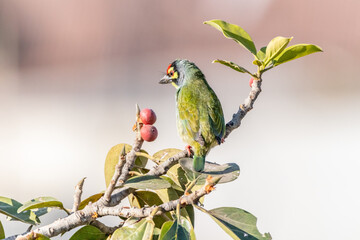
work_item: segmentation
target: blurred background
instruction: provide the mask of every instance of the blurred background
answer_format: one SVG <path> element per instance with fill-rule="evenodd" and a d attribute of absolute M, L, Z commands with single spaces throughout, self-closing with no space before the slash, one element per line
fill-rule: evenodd
<path fill-rule="evenodd" d="M 225 38 L 215 29 L 202 23 L 207 20 L 221 19 L 241 26 L 251 35 L 258 50 L 276 36 L 295 37 L 290 44 L 309 43 L 320 45 L 324 51 L 281 65 L 263 75 L 263 90 L 251 112 L 246 116 L 240 128 L 232 133 L 225 144 L 212 150 L 207 160 L 221 163 L 234 162 L 240 166 L 241 174 L 237 181 L 219 186 L 205 201 L 205 209 L 232 206 L 247 210 L 258 218 L 258 226 L 261 232 L 270 232 L 275 240 L 321 239 L 358 239 L 360 233 L 359 152 L 360 134 L 360 82 L 356 70 L 359 66 L 360 42 L 360 18 L 358 12 L 360 2 L 356 0 L 314 1 L 263 0 L 133 1 L 41 1 L 1 0 L 0 7 L 0 195 L 13 198 L 21 202 L 40 196 L 53 196 L 64 202 L 67 207 L 72 207 L 74 187 L 81 178 L 86 177 L 83 198 L 104 190 L 103 164 L 109 148 L 121 142 L 132 143 L 134 138 L 132 130 L 136 102 L 143 108 L 153 108 L 157 114 L 158 139 L 153 143 L 144 143 L 143 148 L 152 154 L 161 149 L 171 147 L 183 149 L 185 145 L 177 135 L 175 120 L 175 88 L 157 84 L 170 62 L 177 58 L 186 58 L 196 63 L 202 70 L 221 101 L 227 122 L 249 92 L 249 77 L 218 64 L 210 63 L 216 58 L 231 60 L 253 71 L 252 56 L 235 42 Z M 207 216 L 197 211 L 195 231 L 198 239 L 231 239 L 228 235 Z M 7 221 L 0 215 L 7 236 L 26 231 L 27 225 Z M 55 209 L 49 216 L 41 218 L 44 224 L 65 215 Z M 67 239 L 72 235 L 66 234 L 63 238 Z"/>

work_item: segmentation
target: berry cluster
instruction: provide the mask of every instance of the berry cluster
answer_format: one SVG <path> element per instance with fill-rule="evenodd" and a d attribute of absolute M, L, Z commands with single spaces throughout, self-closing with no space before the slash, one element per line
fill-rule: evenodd
<path fill-rule="evenodd" d="M 156 120 L 156 116 L 155 112 L 151 109 L 146 108 L 140 111 L 140 120 L 142 124 L 140 131 L 140 132 L 142 139 L 148 142 L 152 142 L 153 141 L 157 138 L 158 134 L 158 132 L 155 126 L 151 125 L 154 124 Z"/>

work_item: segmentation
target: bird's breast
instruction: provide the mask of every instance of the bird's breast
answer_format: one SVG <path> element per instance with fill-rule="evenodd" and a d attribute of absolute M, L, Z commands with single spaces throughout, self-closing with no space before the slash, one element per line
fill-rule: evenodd
<path fill-rule="evenodd" d="M 183 141 L 188 144 L 192 146 L 193 145 L 195 140 L 194 139 L 189 133 L 188 124 L 186 119 L 182 119 L 179 117 L 179 113 L 177 110 L 177 122 L 176 120 L 177 129 L 178 133 L 182 140 Z"/>

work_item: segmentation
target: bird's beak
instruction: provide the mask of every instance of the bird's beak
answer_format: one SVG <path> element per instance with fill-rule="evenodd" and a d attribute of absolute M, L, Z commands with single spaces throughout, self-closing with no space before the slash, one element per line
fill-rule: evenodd
<path fill-rule="evenodd" d="M 163 84 L 167 84 L 172 82 L 172 78 L 166 75 L 160 80 L 160 82 L 158 83 Z"/>

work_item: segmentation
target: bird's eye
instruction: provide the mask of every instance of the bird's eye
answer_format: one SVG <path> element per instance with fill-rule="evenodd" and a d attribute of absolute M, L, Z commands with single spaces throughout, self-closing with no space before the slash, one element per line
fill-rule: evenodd
<path fill-rule="evenodd" d="M 168 76 L 172 79 L 177 79 L 178 77 L 178 72 L 170 65 L 168 69 L 167 70 L 167 76 Z"/>

